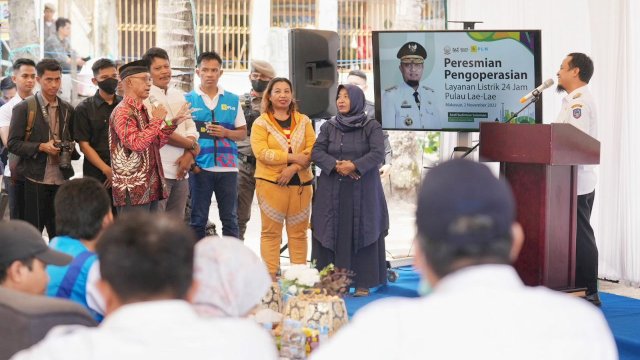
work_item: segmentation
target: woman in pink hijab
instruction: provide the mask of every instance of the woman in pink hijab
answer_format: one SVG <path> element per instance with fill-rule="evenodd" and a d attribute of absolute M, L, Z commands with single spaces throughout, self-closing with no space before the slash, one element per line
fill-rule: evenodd
<path fill-rule="evenodd" d="M 206 237 L 197 243 L 195 250 L 195 267 L 194 276 L 198 286 L 193 302 L 200 315 L 219 317 L 243 317 L 249 315 L 256 306 L 260 304 L 271 285 L 271 280 L 266 267 L 256 255 L 238 239 L 228 238 Z"/>

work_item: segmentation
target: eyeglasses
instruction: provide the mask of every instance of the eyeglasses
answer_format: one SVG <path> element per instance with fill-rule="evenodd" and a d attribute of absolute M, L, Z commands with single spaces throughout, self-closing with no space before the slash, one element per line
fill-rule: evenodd
<path fill-rule="evenodd" d="M 142 80 L 147 83 L 151 83 L 152 82 L 152 78 L 149 76 L 130 76 L 127 78 L 136 79 Z"/>

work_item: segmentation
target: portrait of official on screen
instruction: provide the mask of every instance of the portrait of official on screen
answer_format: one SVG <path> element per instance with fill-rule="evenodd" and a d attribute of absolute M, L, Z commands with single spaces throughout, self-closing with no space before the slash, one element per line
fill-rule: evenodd
<path fill-rule="evenodd" d="M 384 128 L 405 129 L 428 129 L 439 128 L 439 117 L 434 102 L 435 90 L 429 83 L 425 67 L 429 54 L 421 43 L 414 41 L 408 41 L 398 48 L 396 55 L 398 68 L 388 67 L 387 72 L 395 71 L 396 75 L 391 77 L 393 84 L 383 84 L 381 107 L 382 111 L 382 123 Z"/>

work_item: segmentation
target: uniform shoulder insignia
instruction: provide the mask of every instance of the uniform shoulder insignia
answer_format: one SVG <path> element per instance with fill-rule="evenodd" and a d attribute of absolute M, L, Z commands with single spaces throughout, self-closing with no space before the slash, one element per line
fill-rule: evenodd
<path fill-rule="evenodd" d="M 580 97 L 581 95 L 582 97 L 582 93 L 578 93 L 574 95 L 572 99 L 576 99 Z"/>
<path fill-rule="evenodd" d="M 575 108 L 574 110 L 573 108 L 572 114 L 574 119 L 580 119 L 582 114 L 581 108 Z"/>
<path fill-rule="evenodd" d="M 387 92 L 397 89 L 397 86 L 393 86 L 391 87 L 390 87 L 384 90 Z"/>
<path fill-rule="evenodd" d="M 434 92 L 434 89 L 431 88 L 427 86 L 423 85 L 422 88 L 425 90 L 429 91 Z"/>

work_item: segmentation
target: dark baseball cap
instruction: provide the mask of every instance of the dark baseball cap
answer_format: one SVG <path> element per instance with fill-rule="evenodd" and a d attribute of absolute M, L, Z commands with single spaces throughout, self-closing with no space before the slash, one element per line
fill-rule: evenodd
<path fill-rule="evenodd" d="M 20 220 L 0 221 L 0 264 L 4 265 L 8 265 L 17 260 L 21 260 L 34 257 L 47 264 L 62 266 L 69 264 L 72 260 L 71 256 L 49 248 L 36 228 L 27 222 Z"/>
<path fill-rule="evenodd" d="M 431 241 L 447 243 L 453 246 L 463 246 L 469 244 L 487 244 L 497 241 L 511 238 L 511 227 L 515 220 L 516 211 L 514 198 L 510 186 L 503 180 L 496 178 L 487 166 L 470 160 L 456 159 L 441 164 L 428 172 L 419 191 L 416 218 L 419 234 Z"/>

